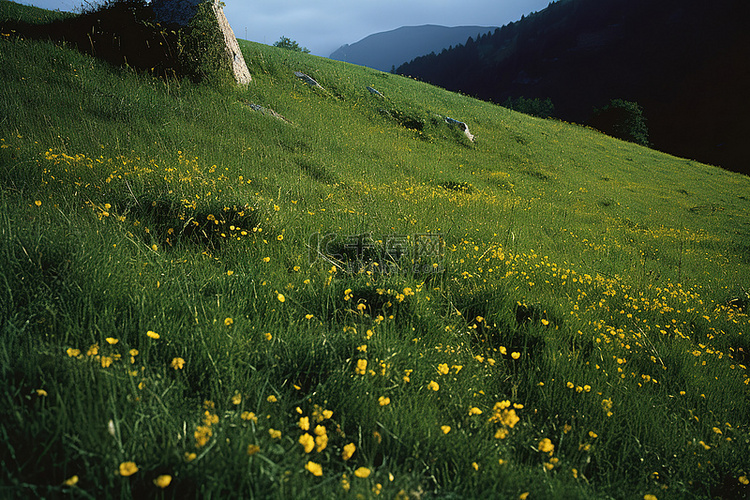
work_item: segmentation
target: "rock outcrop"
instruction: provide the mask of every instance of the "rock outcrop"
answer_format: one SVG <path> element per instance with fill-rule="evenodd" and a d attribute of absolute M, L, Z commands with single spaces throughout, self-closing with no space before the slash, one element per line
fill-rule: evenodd
<path fill-rule="evenodd" d="M 294 74 L 304 82 L 314 88 L 319 88 L 325 90 L 315 79 L 304 73 L 297 71 Z"/>
<path fill-rule="evenodd" d="M 226 54 L 230 62 L 235 80 L 239 84 L 248 84 L 252 79 L 234 33 L 224 13 L 222 4 L 218 0 L 152 0 L 151 4 L 158 21 L 165 24 L 176 24 L 180 26 L 186 26 L 195 15 L 199 5 L 205 1 L 210 1 L 218 25 L 224 36 Z"/>
<path fill-rule="evenodd" d="M 469 129 L 467 124 L 449 117 L 445 117 L 445 121 L 449 124 L 457 127 L 462 131 L 471 142 L 474 142 L 474 135 L 470 133 Z"/>

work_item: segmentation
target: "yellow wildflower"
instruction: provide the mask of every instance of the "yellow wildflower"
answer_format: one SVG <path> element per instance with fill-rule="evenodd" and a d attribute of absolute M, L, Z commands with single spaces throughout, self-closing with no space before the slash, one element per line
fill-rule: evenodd
<path fill-rule="evenodd" d="M 194 437 L 196 441 L 196 446 L 199 447 L 205 446 L 208 442 L 210 438 L 213 434 L 213 432 L 209 426 L 205 426 L 201 425 L 202 426 L 198 426 L 194 432 Z"/>
<path fill-rule="evenodd" d="M 438 383 L 434 381 L 430 381 L 430 382 L 427 387 L 431 390 L 434 391 L 438 391 L 439 389 L 439 385 Z"/>
<path fill-rule="evenodd" d="M 502 413 L 500 416 L 500 420 L 502 424 L 512 429 L 520 420 L 516 413 L 514 409 L 507 409 L 502 411 Z"/>
<path fill-rule="evenodd" d="M 301 429 L 306 431 L 310 429 L 309 417 L 301 417 L 298 424 Z"/>
<path fill-rule="evenodd" d="M 316 447 L 316 451 L 319 452 L 323 451 L 327 446 L 328 441 L 328 437 L 326 433 L 318 435 L 314 438 L 314 439 Z M 317 432 L 317 427 L 316 430 Z"/>
<path fill-rule="evenodd" d="M 244 420 L 249 421 L 257 422 L 257 418 L 254 412 L 244 411 L 243 411 L 240 417 Z"/>
<path fill-rule="evenodd" d="M 451 427 L 447 425 L 443 425 L 442 427 L 441 425 L 441 431 L 444 433 L 442 434 L 447 434 L 451 431 Z"/>
<path fill-rule="evenodd" d="M 342 458 L 345 461 L 350 459 L 356 450 L 356 447 L 354 443 L 349 443 L 343 447 Z"/>
<path fill-rule="evenodd" d="M 554 445 L 549 438 L 543 438 L 538 444 L 538 449 L 540 452 L 552 454 L 554 451 Z"/>
<path fill-rule="evenodd" d="M 322 469 L 321 465 L 311 461 L 308 461 L 305 467 L 306 470 L 315 476 L 318 477 L 322 476 Z"/>
<path fill-rule="evenodd" d="M 105 339 L 108 344 L 113 345 L 117 344 L 119 341 L 118 339 L 110 337 L 109 337 Z"/>
<path fill-rule="evenodd" d="M 250 456 L 254 455 L 260 451 L 260 447 L 258 445 L 254 444 L 250 444 L 247 448 L 247 454 Z"/>
<path fill-rule="evenodd" d="M 159 339 L 160 337 L 161 336 L 157 333 L 153 331 L 147 331 L 146 335 L 151 338 L 154 339 Z"/>
<path fill-rule="evenodd" d="M 315 440 L 309 433 L 305 433 L 299 437 L 299 443 L 303 446 L 305 453 L 310 453 L 314 449 L 315 445 Z"/>
<path fill-rule="evenodd" d="M 497 439 L 504 439 L 508 436 L 509 432 L 507 428 L 503 427 L 497 430 L 494 436 L 496 440 Z"/>
<path fill-rule="evenodd" d="M 67 355 L 70 357 L 77 357 L 80 355 L 80 351 L 79 349 L 69 348 L 66 351 Z"/>
<path fill-rule="evenodd" d="M 76 474 L 72 476 L 66 480 L 62 483 L 66 486 L 71 486 L 69 487 L 76 486 L 79 481 L 79 477 Z"/>
<path fill-rule="evenodd" d="M 174 357 L 176 358 L 173 358 L 170 364 L 171 367 L 176 370 L 181 369 L 183 368 L 185 364 L 185 360 L 183 358 L 179 357 Z"/>
<path fill-rule="evenodd" d="M 225 327 L 226 326 L 231 326 L 234 322 L 232 318 L 228 317 L 224 320 Z"/>
<path fill-rule="evenodd" d="M 354 475 L 359 478 L 366 478 L 370 476 L 371 472 L 370 468 L 364 467 L 359 467 L 359 468 L 355 470 Z"/>
<path fill-rule="evenodd" d="M 378 399 L 379 405 L 381 406 L 385 406 L 389 404 L 390 404 L 390 398 L 388 397 L 380 396 Z"/>
<path fill-rule="evenodd" d="M 274 403 L 278 401 L 275 395 L 272 394 L 267 397 L 267 401 L 271 403 Z"/>
<path fill-rule="evenodd" d="M 280 293 L 278 293 L 277 297 L 278 301 L 283 303 L 286 300 L 284 295 Z"/>
<path fill-rule="evenodd" d="M 357 362 L 357 366 L 355 370 L 355 373 L 359 375 L 365 375 L 367 368 L 367 360 L 363 359 L 359 359 Z"/>
<path fill-rule="evenodd" d="M 130 461 L 126 461 L 121 463 L 119 467 L 119 474 L 124 477 L 130 476 L 134 474 L 139 470 L 135 462 Z"/>
<path fill-rule="evenodd" d="M 478 415 L 482 414 L 482 410 L 476 407 L 473 407 L 469 409 L 469 415 Z"/>
<path fill-rule="evenodd" d="M 440 374 L 444 375 L 449 373 L 449 368 L 447 364 L 445 363 L 441 363 L 443 364 L 439 364 L 437 369 Z"/>
<path fill-rule="evenodd" d="M 270 428 L 268 431 L 271 438 L 274 439 L 280 439 L 282 434 L 281 431 Z"/>
<path fill-rule="evenodd" d="M 158 487 L 163 489 L 170 485 L 172 478 L 170 475 L 161 475 L 152 481 Z"/>

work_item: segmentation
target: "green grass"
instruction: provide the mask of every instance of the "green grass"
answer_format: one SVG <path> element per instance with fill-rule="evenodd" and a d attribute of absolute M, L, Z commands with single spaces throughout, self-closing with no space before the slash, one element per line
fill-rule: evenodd
<path fill-rule="evenodd" d="M 534 118 L 398 76 L 248 42 L 240 42 L 254 80 L 245 90 L 221 91 L 179 80 L 165 80 L 108 65 L 65 47 L 8 34 L 0 36 L 0 378 L 1 496 L 328 498 L 334 497 L 445 498 L 590 498 L 746 498 L 749 468 L 749 400 L 750 179 L 616 140 L 577 125 Z M 0 1 L 3 18 L 39 15 Z M 475 143 L 444 122 L 446 116 L 468 123 Z M 325 89 L 312 89 L 294 75 L 297 70 L 314 77 Z M 249 107 L 249 103 L 280 113 L 287 122 Z M 119 470 L 134 461 L 139 471 L 124 477 Z M 153 483 L 162 474 L 172 478 L 164 490 Z M 345 461 L 344 447 L 353 443 L 356 451 Z"/>

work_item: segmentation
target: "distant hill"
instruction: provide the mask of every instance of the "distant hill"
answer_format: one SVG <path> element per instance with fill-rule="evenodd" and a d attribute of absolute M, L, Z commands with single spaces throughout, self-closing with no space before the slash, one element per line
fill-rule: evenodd
<path fill-rule="evenodd" d="M 551 4 L 545 9 L 479 39 L 441 54 L 420 57 L 398 68 L 398 72 L 422 79 L 445 88 L 501 103 L 510 98 L 551 98 L 557 118 L 586 124 L 591 118 L 594 107 L 601 107 L 616 98 L 638 102 L 644 109 L 653 146 L 660 150 L 714 164 L 745 173 L 750 173 L 746 150 L 747 138 L 750 133 L 750 101 L 746 98 L 750 84 L 750 35 L 744 23 L 750 13 L 750 2 L 734 0 L 663 0 L 659 2 L 648 0 L 562 0 Z"/>
<path fill-rule="evenodd" d="M 434 52 L 438 53 L 451 46 L 466 43 L 468 38 L 492 31 L 497 27 L 466 26 L 450 27 L 434 25 L 400 27 L 394 30 L 372 34 L 353 44 L 346 44 L 332 53 L 329 58 L 369 67 L 383 71 L 387 71 L 419 56 Z"/>

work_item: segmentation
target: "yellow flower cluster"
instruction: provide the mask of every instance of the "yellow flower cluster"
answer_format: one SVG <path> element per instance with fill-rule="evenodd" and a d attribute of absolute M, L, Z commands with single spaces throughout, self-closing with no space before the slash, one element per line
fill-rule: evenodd
<path fill-rule="evenodd" d="M 516 409 L 522 409 L 523 405 L 517 403 L 512 406 L 514 407 L 510 409 L 511 403 L 507 400 L 495 403 L 493 407 L 491 416 L 489 417 L 488 421 L 492 423 L 498 423 L 502 425 L 496 432 L 494 437 L 497 439 L 504 439 L 508 436 L 510 428 L 512 430 L 520 420 L 516 413 Z"/>

